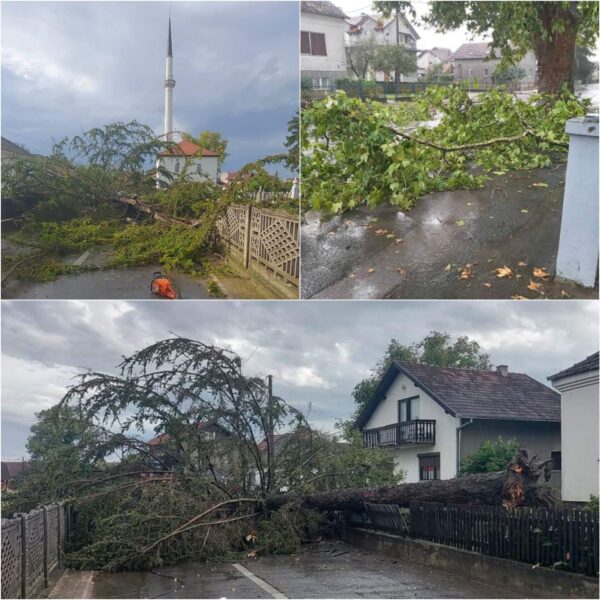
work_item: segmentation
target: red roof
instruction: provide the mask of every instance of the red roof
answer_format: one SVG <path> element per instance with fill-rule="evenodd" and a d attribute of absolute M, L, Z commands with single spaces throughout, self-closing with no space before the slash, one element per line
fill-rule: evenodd
<path fill-rule="evenodd" d="M 197 144 L 187 140 L 183 140 L 171 149 L 161 152 L 160 156 L 194 156 L 201 150 L 201 155 L 205 157 L 219 157 L 220 153 L 200 148 Z"/>

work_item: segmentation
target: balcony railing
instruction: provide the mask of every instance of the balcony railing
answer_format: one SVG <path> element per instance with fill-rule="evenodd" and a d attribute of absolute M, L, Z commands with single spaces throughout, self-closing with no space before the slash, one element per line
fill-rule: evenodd
<path fill-rule="evenodd" d="M 365 447 L 391 447 L 411 445 L 430 445 L 435 444 L 435 420 L 415 420 L 367 430 L 363 431 L 363 441 Z"/>

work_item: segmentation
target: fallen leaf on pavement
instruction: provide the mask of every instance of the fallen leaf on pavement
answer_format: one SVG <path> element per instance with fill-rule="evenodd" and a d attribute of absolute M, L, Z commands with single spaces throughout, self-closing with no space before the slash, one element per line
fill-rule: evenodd
<path fill-rule="evenodd" d="M 539 278 L 545 281 L 549 280 L 550 276 L 548 272 L 547 272 L 545 268 L 534 267 L 533 272 L 534 277 Z"/>
<path fill-rule="evenodd" d="M 369 268 L 368 271 L 368 273 L 372 273 L 376 270 L 373 268 Z"/>
<path fill-rule="evenodd" d="M 406 273 L 405 269 L 404 269 L 400 267 L 395 270 L 399 273 L 404 276 Z"/>
<path fill-rule="evenodd" d="M 392 232 L 391 234 L 387 234 L 386 237 L 386 238 L 390 239 L 395 238 L 395 236 Z"/>
<path fill-rule="evenodd" d="M 452 267 L 452 266 L 453 265 L 449 264 L 443 269 L 446 271 L 450 271 Z"/>
<path fill-rule="evenodd" d="M 493 171 L 493 175 L 494 174 L 499 176 L 504 175 L 507 173 L 503 171 Z"/>
<path fill-rule="evenodd" d="M 542 285 L 538 283 L 534 282 L 530 279 L 530 284 L 526 287 L 529 289 L 536 292 L 541 294 L 544 293 L 544 289 Z"/>
<path fill-rule="evenodd" d="M 540 183 L 533 183 L 531 187 L 542 188 L 547 188 L 548 186 L 548 184 L 543 182 L 538 182 Z"/>
<path fill-rule="evenodd" d="M 511 269 L 506 266 L 505 266 L 495 269 L 496 276 L 499 278 L 506 278 L 504 277 L 512 278 L 513 273 Z"/>
<path fill-rule="evenodd" d="M 488 288 L 491 288 L 492 286 L 492 284 L 488 282 L 482 284 L 484 285 L 484 286 Z"/>
<path fill-rule="evenodd" d="M 379 228 L 381 229 L 377 229 L 375 232 L 376 235 L 382 235 L 387 234 L 388 230 L 387 229 Z"/>
<path fill-rule="evenodd" d="M 561 297 L 568 298 L 572 298 L 572 295 L 568 293 L 564 290 L 561 290 Z"/>
<path fill-rule="evenodd" d="M 468 279 L 473 277 L 473 273 L 469 265 L 467 265 L 461 270 L 460 274 L 459 279 L 463 280 L 464 279 Z"/>
<path fill-rule="evenodd" d="M 397 238 L 395 241 L 396 244 L 399 244 L 403 242 L 404 240 L 401 238 Z"/>
<path fill-rule="evenodd" d="M 521 212 L 524 213 L 528 213 L 528 210 L 526 209 L 521 209 Z"/>
<path fill-rule="evenodd" d="M 523 261 L 519 261 L 518 264 L 519 267 L 525 267 L 529 264 Z"/>
<path fill-rule="evenodd" d="M 257 550 L 252 550 L 247 554 L 247 558 L 254 559 L 258 558 L 257 557 Z"/>
<path fill-rule="evenodd" d="M 528 300 L 528 298 L 521 295 L 514 295 L 510 297 L 512 298 L 510 299 L 517 300 Z"/>
<path fill-rule="evenodd" d="M 464 226 L 464 220 L 458 220 L 454 222 L 458 226 Z"/>

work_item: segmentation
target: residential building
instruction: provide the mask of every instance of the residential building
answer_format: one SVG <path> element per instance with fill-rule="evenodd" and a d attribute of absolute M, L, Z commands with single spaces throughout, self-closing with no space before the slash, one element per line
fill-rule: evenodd
<path fill-rule="evenodd" d="M 417 67 L 418 75 L 421 77 L 425 76 L 440 65 L 439 70 L 440 74 L 450 74 L 453 70 L 453 65 L 450 59 L 452 53 L 451 49 L 435 47 L 428 50 L 419 51 L 417 55 Z"/>
<path fill-rule="evenodd" d="M 397 41 L 408 52 L 417 54 L 417 41 L 421 38 L 404 14 L 399 15 L 398 26 L 398 41 L 396 33 L 396 18 L 384 19 L 380 16 L 374 16 L 366 14 L 362 14 L 358 17 L 347 19 L 347 45 L 351 46 L 358 42 L 372 38 L 377 45 L 396 45 Z M 417 81 L 417 70 L 415 73 L 401 74 L 401 81 Z M 391 80 L 391 76 L 378 71 L 375 75 L 375 81 L 382 81 Z"/>
<path fill-rule="evenodd" d="M 560 397 L 556 392 L 525 374 L 511 373 L 506 366 L 498 366 L 495 372 L 394 362 L 387 370 L 373 395 L 360 414 L 355 425 L 362 433 L 366 447 L 385 447 L 394 455 L 395 469 L 405 471 L 407 483 L 430 479 L 447 479 L 457 476 L 461 460 L 477 451 L 482 442 L 500 437 L 506 440 L 514 439 L 544 459 L 554 458 L 558 461 L 560 454 Z M 556 472 L 552 477 L 555 485 L 559 479 Z"/>
<path fill-rule="evenodd" d="M 3 491 L 12 488 L 15 479 L 19 477 L 23 473 L 30 468 L 30 462 L 24 460 L 18 461 L 1 461 L 1 488 Z"/>
<path fill-rule="evenodd" d="M 492 58 L 492 49 L 489 43 L 484 42 L 464 43 L 449 57 L 454 65 L 454 81 L 472 81 L 476 80 L 480 83 L 489 83 L 494 81 L 494 75 L 501 59 L 501 52 L 498 48 L 493 51 L 494 58 Z M 532 52 L 528 52 L 516 66 L 522 69 L 524 73 L 521 81 L 533 86 L 537 78 L 537 62 L 535 56 Z"/>
<path fill-rule="evenodd" d="M 345 22 L 346 16 L 343 11 L 331 2 L 325 1 L 313 1 L 303 0 L 301 4 L 301 77 L 309 80 L 313 89 L 331 89 L 335 80 L 347 77 L 347 69 L 344 34 L 346 26 Z"/>
<path fill-rule="evenodd" d="M 168 433 L 162 433 L 151 439 L 147 443 L 150 455 L 161 468 L 170 467 L 181 462 L 186 462 L 189 458 L 196 468 L 203 464 L 207 469 L 214 468 L 220 473 L 224 472 L 227 465 L 233 458 L 235 454 L 229 442 L 232 438 L 231 433 L 218 424 L 207 421 L 199 421 L 196 427 L 179 436 L 179 444 L 175 444 L 172 440 L 172 436 Z M 181 460 L 184 456 L 186 460 Z"/>
<path fill-rule="evenodd" d="M 599 495 L 599 394 L 599 353 L 597 352 L 576 364 L 549 377 L 552 384 L 560 393 L 560 402 L 562 437 L 562 489 L 561 496 L 563 501 L 585 502 L 589 500 L 590 495 Z"/>
<path fill-rule="evenodd" d="M 4 137 L 1 137 L 1 158 L 2 162 L 13 160 L 30 156 L 32 154 L 25 149 Z"/>
<path fill-rule="evenodd" d="M 182 176 L 189 181 L 207 181 L 217 182 L 219 153 L 203 149 L 194 143 L 187 140 L 183 140 L 169 149 L 162 152 L 157 159 L 155 164 L 157 176 L 157 187 L 166 187 L 169 183 L 169 179 L 162 171 L 166 171 L 175 179 Z"/>

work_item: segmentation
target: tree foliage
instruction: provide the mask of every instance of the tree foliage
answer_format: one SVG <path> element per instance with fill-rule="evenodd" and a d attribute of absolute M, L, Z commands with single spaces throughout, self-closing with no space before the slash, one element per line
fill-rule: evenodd
<path fill-rule="evenodd" d="M 244 374 L 241 358 L 231 351 L 186 338 L 174 337 L 154 343 L 123 359 L 115 373 L 85 372 L 56 407 L 40 415 L 40 421 L 33 429 L 29 444 L 35 466 L 11 499 L 13 507 L 25 501 L 36 506 L 56 499 L 69 500 L 76 515 L 76 532 L 67 558 L 70 564 L 79 568 L 140 569 L 183 560 L 234 557 L 245 553 L 290 551 L 314 532 L 323 517 L 291 503 L 276 511 L 267 510 L 265 500 L 277 492 L 311 493 L 348 487 L 398 482 L 390 457 L 383 452 L 365 450 L 356 435 L 343 439 L 311 429 L 303 413 L 273 393 L 265 378 Z M 151 443 L 146 439 L 151 431 L 156 437 Z"/>
<path fill-rule="evenodd" d="M 378 48 L 374 36 L 370 36 L 365 39 L 356 42 L 346 48 L 346 53 L 349 67 L 360 81 L 366 79 L 373 62 L 378 52 Z"/>
<path fill-rule="evenodd" d="M 202 149 L 220 153 L 217 161 L 219 171 L 229 155 L 226 151 L 229 141 L 223 138 L 222 134 L 219 132 L 207 130 L 201 132 L 197 137 L 185 132 L 181 134 L 183 139 L 190 141 L 198 145 Z"/>
<path fill-rule="evenodd" d="M 514 440 L 505 440 L 499 437 L 495 440 L 487 440 L 482 443 L 477 451 L 461 461 L 460 468 L 460 474 L 464 475 L 480 473 L 487 473 L 503 471 L 512 459 L 518 448 L 518 443 Z"/>
<path fill-rule="evenodd" d="M 430 192 L 483 186 L 485 174 L 475 174 L 473 166 L 479 165 L 485 172 L 550 166 L 554 160 L 565 160 L 568 145 L 565 123 L 569 118 L 585 114 L 589 105 L 565 91 L 562 95 L 549 97 L 536 94 L 524 101 L 502 90 L 485 91 L 473 99 L 462 86 L 434 87 L 414 97 L 414 102 L 390 105 L 350 98 L 341 91 L 306 108 L 302 115 L 302 171 L 303 195 L 311 208 L 337 212 L 364 204 L 373 207 L 386 201 L 403 209 L 409 209 L 418 197 Z M 440 122 L 433 126 L 419 123 L 430 120 L 436 114 Z"/>
<path fill-rule="evenodd" d="M 415 53 L 407 51 L 403 46 L 390 44 L 385 44 L 377 47 L 376 52 L 371 62 L 372 68 L 376 71 L 380 71 L 387 75 L 394 73 L 405 75 L 416 72 L 417 68 Z"/>
<path fill-rule="evenodd" d="M 483 351 L 477 341 L 471 340 L 466 336 L 461 336 L 453 340 L 449 334 L 444 332 L 432 331 L 419 342 L 406 345 L 393 338 L 390 341 L 382 358 L 374 365 L 369 376 L 358 383 L 354 388 L 352 393 L 358 412 L 364 407 L 373 394 L 382 377 L 393 362 L 419 363 L 443 367 L 454 367 L 487 370 L 492 368 L 488 354 Z"/>

